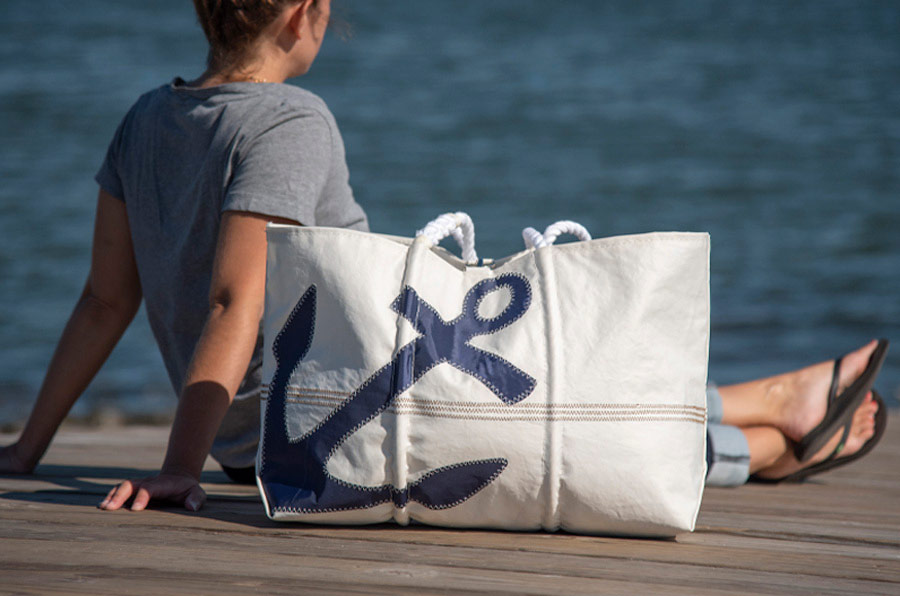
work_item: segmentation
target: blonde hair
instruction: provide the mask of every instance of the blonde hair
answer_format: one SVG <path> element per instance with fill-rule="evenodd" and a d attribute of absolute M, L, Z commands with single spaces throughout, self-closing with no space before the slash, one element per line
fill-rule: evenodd
<path fill-rule="evenodd" d="M 264 29 L 288 6 L 298 4 L 302 0 L 193 0 L 199 20 L 210 46 L 207 62 L 208 68 L 218 70 L 238 70 L 244 65 L 255 43 Z"/>

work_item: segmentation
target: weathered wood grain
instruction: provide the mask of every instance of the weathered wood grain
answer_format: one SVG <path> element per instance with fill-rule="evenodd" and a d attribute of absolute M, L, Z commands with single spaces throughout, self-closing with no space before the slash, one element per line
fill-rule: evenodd
<path fill-rule="evenodd" d="M 202 478 L 210 498 L 202 512 L 192 513 L 162 506 L 142 513 L 98 511 L 96 504 L 118 479 L 152 474 L 162 459 L 167 430 L 153 427 L 63 430 L 34 477 L 0 477 L 0 593 L 43 594 L 241 594 L 252 593 L 282 594 L 425 594 L 454 593 L 539 594 L 655 593 L 678 594 L 750 593 L 759 594 L 900 594 L 900 417 L 894 416 L 883 443 L 866 459 L 798 486 L 749 485 L 738 489 L 708 489 L 696 532 L 667 541 L 640 540 L 555 534 L 448 530 L 424 527 L 335 527 L 276 524 L 266 519 L 255 488 L 233 485 L 210 463 Z M 0 434 L 0 445 L 13 439 Z"/>

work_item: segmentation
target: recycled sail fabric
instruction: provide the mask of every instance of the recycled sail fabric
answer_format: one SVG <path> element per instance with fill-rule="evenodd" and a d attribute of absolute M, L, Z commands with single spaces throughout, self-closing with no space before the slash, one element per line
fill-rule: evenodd
<path fill-rule="evenodd" d="M 471 219 L 461 213 L 443 215 L 444 233 L 463 241 L 463 259 L 436 245 L 433 222 L 413 240 L 341 229 L 269 224 L 266 296 L 263 425 L 257 461 L 258 482 L 268 516 L 275 520 L 341 524 L 420 523 L 447 526 L 642 536 L 669 536 L 693 529 L 702 494 L 705 471 L 705 402 L 709 325 L 709 237 L 700 233 L 654 233 L 590 240 L 554 245 L 555 235 L 525 230 L 527 250 L 499 260 L 476 259 Z"/>

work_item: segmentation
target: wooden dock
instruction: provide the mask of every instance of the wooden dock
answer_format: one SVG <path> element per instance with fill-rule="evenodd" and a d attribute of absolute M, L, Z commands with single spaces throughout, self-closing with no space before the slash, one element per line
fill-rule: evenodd
<path fill-rule="evenodd" d="M 176 508 L 159 508 L 141 513 L 100 511 L 95 506 L 116 480 L 151 474 L 161 462 L 167 429 L 155 427 L 117 427 L 99 430 L 71 429 L 62 431 L 34 477 L 0 477 L 0 593 L 33 594 L 373 594 L 501 593 L 506 594 L 701 594 L 731 592 L 757 594 L 900 594 L 900 416 L 894 414 L 883 442 L 867 458 L 799 486 L 750 485 L 737 489 L 708 489 L 696 532 L 667 541 L 588 537 L 565 534 L 458 531 L 421 527 L 332 527 L 275 524 L 266 519 L 255 488 L 230 485 L 212 464 L 203 478 L 210 498 L 204 510 L 193 514 Z M 0 435 L 2 445 L 12 441 L 13 435 Z"/>

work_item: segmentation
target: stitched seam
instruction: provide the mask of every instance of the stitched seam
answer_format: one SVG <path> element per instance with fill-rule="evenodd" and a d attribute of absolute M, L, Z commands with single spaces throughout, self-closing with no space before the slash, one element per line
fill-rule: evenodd
<path fill-rule="evenodd" d="M 569 402 L 565 403 L 553 404 L 552 407 L 564 407 L 579 408 L 583 407 L 600 408 L 665 408 L 682 410 L 691 410 L 705 413 L 708 409 L 703 406 L 697 406 L 688 404 L 651 403 L 585 402 Z M 286 394 L 302 396 L 316 396 L 320 394 L 322 399 L 334 399 L 337 403 L 344 400 L 330 397 L 332 395 L 345 398 L 352 393 L 344 391 L 337 391 L 297 385 L 288 385 Z M 467 405 L 480 406 L 496 406 L 496 402 L 462 402 L 443 400 L 438 400 L 412 396 L 408 397 L 400 397 L 396 399 L 439 406 L 446 405 L 450 406 L 463 403 Z M 551 406 L 550 404 L 528 402 L 506 407 L 500 406 L 505 409 L 514 408 L 543 408 Z M 264 396 L 268 394 L 268 385 L 264 384 L 262 392 Z"/>
<path fill-rule="evenodd" d="M 690 422 L 701 424 L 705 422 L 704 418 L 688 416 L 673 416 L 646 415 L 620 416 L 610 415 L 606 416 L 576 415 L 565 416 L 559 415 L 537 416 L 516 416 L 494 415 L 487 414 L 474 416 L 464 413 L 427 412 L 401 410 L 396 413 L 419 415 L 424 417 L 480 421 L 539 422 L 553 421 L 572 422 Z"/>
<path fill-rule="evenodd" d="M 515 289 L 506 285 L 502 285 L 497 287 L 490 291 L 482 295 L 476 299 L 473 309 L 474 318 L 480 322 L 488 322 L 491 320 L 500 318 L 505 315 L 515 302 L 516 294 Z M 502 289 L 503 288 L 510 292 L 510 298 L 507 304 L 501 312 L 493 317 L 488 318 L 480 316 L 478 312 L 482 301 L 490 295 Z M 526 305 L 523 314 L 530 304 L 526 296 Z"/>
<path fill-rule="evenodd" d="M 276 369 L 274 374 L 277 374 L 281 364 L 280 352 L 279 349 L 282 336 L 299 311 L 296 304 L 295 306 L 273 343 L 273 352 L 277 364 Z M 312 306 L 311 328 L 307 339 L 307 343 L 304 349 L 301 353 L 306 355 L 311 346 L 315 333 L 317 306 L 317 299 L 314 299 Z M 285 390 L 285 400 L 287 403 L 287 396 L 288 386 L 287 381 L 299 365 L 302 358 L 295 364 L 293 369 L 286 373 Z M 317 294 L 317 289 L 315 284 L 311 284 L 300 298 L 305 301 L 306 297 L 311 291 Z M 286 414 L 281 422 L 284 426 L 285 436 L 289 438 L 290 434 L 287 424 L 287 418 Z M 265 449 L 262 449 L 260 459 L 260 469 L 264 469 L 265 465 Z M 263 433 L 263 445 L 268 438 L 268 433 L 269 425 L 264 423 L 265 430 Z M 262 396 L 262 400 L 267 400 L 268 392 L 271 382 L 265 386 L 264 396 Z M 268 405 L 267 403 L 266 418 L 268 417 Z"/>
<path fill-rule="evenodd" d="M 479 380 L 504 402 L 510 404 L 516 403 L 534 391 L 537 381 L 522 370 L 500 356 L 472 345 L 471 338 L 463 344 L 489 358 L 504 363 L 519 374 L 532 381 L 530 389 L 524 389 L 514 396 L 509 398 L 503 396 L 503 392 L 495 385 L 474 371 L 470 370 L 455 362 L 449 362 L 445 357 L 434 364 L 446 362 Z M 419 296 L 415 289 L 406 284 L 402 293 L 411 292 L 415 295 L 418 307 L 425 307 L 445 326 L 451 327 L 457 324 L 467 313 L 471 298 L 469 292 L 465 295 L 460 315 L 449 321 L 445 321 L 439 312 L 430 304 Z M 532 298 L 530 285 L 526 276 L 516 273 L 507 273 L 494 278 L 487 278 L 498 282 L 506 277 L 519 277 L 525 284 L 526 291 L 522 311 L 523 315 L 531 305 Z M 521 318 L 518 317 L 497 328 L 477 335 L 487 335 L 497 333 L 510 326 Z M 419 319 L 418 315 L 415 321 L 410 321 L 420 335 L 413 342 L 426 335 L 420 331 L 416 325 Z M 504 309 L 504 313 L 510 308 L 515 298 L 515 289 L 509 288 L 512 295 L 509 305 Z M 399 311 L 400 305 L 395 299 L 395 310 L 403 316 Z"/>
<path fill-rule="evenodd" d="M 529 411 L 544 412 L 597 411 L 601 412 L 614 411 L 629 413 L 645 411 L 654 413 L 691 414 L 705 418 L 706 408 L 691 405 L 651 404 L 577 403 L 543 404 L 531 403 L 506 406 L 484 402 L 459 402 L 419 399 L 401 396 L 394 399 L 389 409 L 399 407 L 429 410 L 444 410 L 451 411 L 460 410 L 478 412 L 528 413 Z M 290 403 L 318 406 L 340 405 L 345 400 L 311 392 L 291 390 L 286 393 L 295 398 L 286 400 Z"/>
<path fill-rule="evenodd" d="M 338 450 L 348 437 L 354 434 L 361 428 L 367 424 L 388 407 L 393 401 L 393 399 L 387 403 L 383 404 L 376 410 L 343 435 L 336 441 L 334 446 L 328 453 L 322 462 L 326 475 L 330 475 L 327 470 L 327 463 Z M 305 434 L 298 440 L 302 440 L 314 432 L 350 402 L 349 398 L 333 411 L 312 431 Z M 372 375 L 352 394 L 351 399 L 376 378 L 380 372 L 392 364 L 393 360 L 387 364 Z M 431 368 L 422 372 L 423 376 Z"/>
<path fill-rule="evenodd" d="M 454 411 L 461 410 L 481 412 L 540 413 L 552 412 L 571 413 L 580 411 L 601 413 L 610 412 L 629 413 L 650 412 L 657 413 L 690 414 L 704 417 L 706 412 L 697 409 L 662 406 L 617 406 L 601 404 L 528 404 L 532 407 L 507 406 L 481 403 L 464 403 L 448 402 L 436 404 L 407 398 L 396 398 L 390 407 L 401 407 L 445 411 Z M 329 397 L 306 394 L 293 394 L 294 396 L 288 399 L 288 403 L 322 406 L 334 406 L 344 402 Z"/>
<path fill-rule="evenodd" d="M 439 411 L 505 412 L 514 413 L 532 413 L 532 414 L 557 412 L 561 414 L 583 412 L 610 413 L 635 413 L 646 412 L 662 414 L 690 414 L 705 418 L 704 412 L 685 408 L 651 407 L 593 407 L 589 405 L 567 404 L 550 405 L 534 408 L 519 408 L 515 406 L 506 407 L 482 404 L 451 403 L 436 405 L 401 398 L 395 400 L 389 409 L 399 407 Z M 338 403 L 329 398 L 314 396 L 298 396 L 287 399 L 288 403 L 313 405 L 322 407 L 334 406 Z"/>
<path fill-rule="evenodd" d="M 273 507 L 271 511 L 276 512 L 299 513 L 305 514 L 324 513 L 368 509 L 391 501 L 391 497 L 389 496 L 370 504 L 362 505 L 339 507 L 320 508 L 316 509 L 306 508 L 282 507 Z"/>
<path fill-rule="evenodd" d="M 684 421 L 702 423 L 706 421 L 705 415 L 683 411 L 661 411 L 657 410 L 639 411 L 568 411 L 556 412 L 552 410 L 527 412 L 520 412 L 498 409 L 480 409 L 458 408 L 442 409 L 400 404 L 384 410 L 394 414 L 405 414 L 436 418 L 502 421 L 571 421 L 575 422 L 604 421 Z M 314 407 L 331 407 L 328 403 L 317 403 L 313 401 L 290 401 L 292 403 Z"/>
<path fill-rule="evenodd" d="M 490 484 L 504 471 L 508 464 L 508 460 L 501 458 L 490 458 L 492 459 L 476 460 L 449 465 L 430 471 L 417 480 L 410 486 L 414 486 L 423 480 L 439 472 L 468 466 L 472 464 L 491 463 L 504 464 L 497 470 L 476 489 L 450 503 L 436 506 L 430 506 L 417 501 L 428 509 L 437 510 L 449 509 L 458 505 L 464 502 Z"/>
<path fill-rule="evenodd" d="M 315 393 L 329 395 L 340 396 L 345 398 L 352 394 L 350 392 L 304 387 L 287 385 L 287 394 L 300 391 L 308 393 Z M 268 394 L 270 384 L 262 384 L 262 390 L 263 394 Z"/>
<path fill-rule="evenodd" d="M 423 306 L 428 309 L 442 322 L 448 326 L 453 326 L 461 320 L 467 311 L 468 304 L 471 299 L 468 293 L 465 296 L 460 314 L 452 320 L 445 321 L 439 312 L 429 303 L 422 298 L 415 289 L 406 284 L 404 291 L 410 291 L 415 294 L 419 305 Z M 499 281 L 506 277 L 517 277 L 523 280 L 526 284 L 526 295 L 523 310 L 523 314 L 527 311 L 530 306 L 532 298 L 531 297 L 530 285 L 527 278 L 521 274 L 512 272 L 503 274 L 495 278 L 485 278 Z M 494 334 L 506 328 L 519 319 L 519 317 L 497 328 L 480 335 Z M 514 299 L 514 290 L 508 287 Z M 508 304 L 504 312 L 510 308 Z M 499 315 L 493 318 L 499 318 Z M 480 319 L 484 321 L 489 319 Z"/>
<path fill-rule="evenodd" d="M 464 502 L 490 484 L 504 471 L 508 464 L 508 460 L 501 458 L 489 458 L 491 459 L 474 460 L 453 464 L 434 469 L 424 474 L 404 489 L 395 489 L 390 485 L 384 485 L 376 487 L 367 487 L 346 482 L 327 474 L 330 478 L 343 485 L 349 487 L 373 492 L 388 489 L 391 494 L 365 507 L 358 506 L 320 509 L 283 507 L 273 508 L 273 511 L 293 513 L 324 513 L 371 508 L 391 501 L 394 492 L 401 492 L 419 484 L 424 480 L 441 472 L 464 467 L 474 464 L 493 463 L 503 464 L 503 466 L 484 481 L 477 489 L 450 503 L 441 505 L 430 506 L 418 501 L 414 501 L 429 509 L 436 510 L 441 510 L 454 507 Z"/>
<path fill-rule="evenodd" d="M 388 403 L 393 403 L 394 400 L 390 400 L 387 404 L 383 404 L 355 426 L 341 436 L 335 443 L 333 447 L 324 458 L 322 463 L 326 476 L 338 483 L 346 486 L 369 491 L 383 490 L 380 488 L 364 487 L 345 482 L 333 476 L 328 472 L 327 463 L 334 455 L 345 441 L 382 412 L 389 407 Z M 358 394 L 366 387 L 377 378 L 380 373 L 394 364 L 394 358 L 392 360 L 369 376 L 366 381 L 361 385 L 344 401 L 340 404 L 325 417 L 313 428 L 299 437 L 295 438 L 293 442 L 298 442 L 302 441 L 315 433 L 335 415 L 341 410 Z M 445 323 L 440 314 L 429 304 L 421 298 L 415 290 L 409 286 L 405 287 L 413 292 L 416 298 L 417 306 L 417 310 L 423 306 L 429 309 L 437 318 L 437 320 L 446 325 L 452 325 L 463 318 L 466 312 L 469 300 L 469 294 L 467 293 L 460 315 L 454 319 L 449 323 Z M 474 371 L 469 371 L 460 366 L 455 366 L 458 368 L 478 379 L 491 389 L 498 397 L 502 394 L 494 385 L 479 375 Z M 529 289 L 526 294 L 525 303 L 523 313 L 527 310 L 530 305 L 530 287 L 527 280 L 524 276 L 517 274 L 507 274 L 520 277 L 525 283 L 525 287 Z M 442 362 L 447 362 L 447 358 L 442 358 L 434 363 L 429 369 L 422 371 L 415 379 L 416 381 L 429 370 Z M 470 345 L 466 342 L 469 347 L 485 354 L 489 357 L 492 357 L 505 362 L 505 360 L 495 355 Z M 512 401 L 514 402 L 527 395 L 533 390 L 533 383 L 531 390 L 520 392 Z M 399 349 L 401 351 L 417 341 L 425 335 L 420 332 L 420 336 L 405 345 Z M 516 367 L 507 362 L 509 366 L 527 378 L 534 380 L 534 379 Z M 495 333 L 510 325 L 513 321 L 512 321 L 496 329 L 488 333 Z M 372 507 L 380 503 L 387 502 L 388 499 L 372 504 Z M 415 321 L 411 321 L 415 327 L 419 317 L 417 316 Z M 287 425 L 287 416 L 283 424 Z M 275 351 L 277 360 L 277 345 Z M 287 387 L 285 399 L 287 400 Z M 361 507 L 356 507 L 353 509 L 358 509 Z M 325 511 L 320 509 L 316 511 Z"/>

